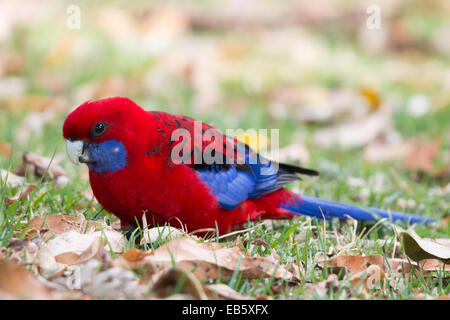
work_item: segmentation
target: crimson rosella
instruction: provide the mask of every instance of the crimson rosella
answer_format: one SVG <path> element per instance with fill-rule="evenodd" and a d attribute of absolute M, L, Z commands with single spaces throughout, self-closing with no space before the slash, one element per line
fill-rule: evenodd
<path fill-rule="evenodd" d="M 299 179 L 298 174 L 319 175 L 316 171 L 292 165 L 270 161 L 255 152 L 244 143 L 224 135 L 218 130 L 204 123 L 199 127 L 200 139 L 195 136 L 196 122 L 191 118 L 159 111 L 146 111 L 128 98 L 115 97 L 101 100 L 85 102 L 69 114 L 63 125 L 63 132 L 70 160 L 76 164 L 83 163 L 88 165 L 90 183 L 95 196 L 104 209 L 120 218 L 122 225 L 135 225 L 142 222 L 143 214 L 150 224 L 181 223 L 190 231 L 207 228 L 213 228 L 223 233 L 250 220 L 263 219 L 290 219 L 297 215 L 305 215 L 321 219 L 342 218 L 353 218 L 359 220 L 376 220 L 380 217 L 412 222 L 429 222 L 433 220 L 417 216 L 371 208 L 365 209 L 350 205 L 297 194 L 282 186 Z M 194 136 L 180 148 L 182 137 L 175 134 L 179 129 Z M 211 155 L 207 160 L 205 154 Z"/>

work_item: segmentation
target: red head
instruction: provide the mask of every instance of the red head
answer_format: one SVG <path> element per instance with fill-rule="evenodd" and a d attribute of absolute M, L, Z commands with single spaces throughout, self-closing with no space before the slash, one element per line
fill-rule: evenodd
<path fill-rule="evenodd" d="M 119 170 L 131 162 L 140 155 L 139 150 L 145 152 L 148 139 L 145 134 L 149 132 L 147 117 L 147 113 L 130 99 L 121 97 L 116 97 L 93 101 L 87 101 L 70 113 L 64 123 L 63 128 L 63 135 L 67 142 L 67 151 L 70 159 L 76 164 L 80 162 L 87 163 L 90 169 L 99 172 Z"/>

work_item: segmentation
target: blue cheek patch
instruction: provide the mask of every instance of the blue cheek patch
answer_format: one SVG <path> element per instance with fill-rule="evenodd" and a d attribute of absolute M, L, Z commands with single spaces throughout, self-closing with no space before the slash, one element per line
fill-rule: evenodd
<path fill-rule="evenodd" d="M 99 173 L 104 172 L 112 172 L 119 171 L 127 165 L 127 151 L 125 147 L 121 142 L 114 140 L 109 140 L 99 144 L 93 143 L 89 143 L 87 146 L 92 158 L 97 163 L 93 164 L 88 164 L 89 169 Z"/>

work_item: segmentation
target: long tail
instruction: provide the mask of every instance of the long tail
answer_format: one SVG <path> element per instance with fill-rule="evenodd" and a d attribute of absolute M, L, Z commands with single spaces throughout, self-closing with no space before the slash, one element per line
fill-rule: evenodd
<path fill-rule="evenodd" d="M 319 219 L 327 219 L 336 218 L 347 219 L 350 217 L 358 220 L 371 221 L 375 221 L 385 217 L 394 221 L 402 221 L 412 223 L 417 223 L 421 222 L 426 223 L 430 223 L 435 222 L 435 220 L 415 215 L 405 214 L 399 212 L 382 210 L 383 209 L 371 208 L 363 209 L 356 206 L 322 199 L 304 195 L 297 197 L 298 198 L 293 197 L 290 202 L 282 205 L 281 207 L 290 211 L 296 214 L 306 215 L 318 218 Z"/>

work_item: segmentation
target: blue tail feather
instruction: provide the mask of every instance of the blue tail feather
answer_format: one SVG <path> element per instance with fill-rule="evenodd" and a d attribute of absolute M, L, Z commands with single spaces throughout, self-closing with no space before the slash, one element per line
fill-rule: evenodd
<path fill-rule="evenodd" d="M 375 221 L 383 218 L 387 218 L 394 221 L 400 221 L 412 223 L 417 223 L 421 222 L 426 223 L 430 223 L 435 222 L 435 220 L 415 215 L 405 214 L 399 212 L 382 210 L 383 209 L 371 208 L 364 209 L 356 206 L 322 199 L 309 196 L 301 195 L 300 198 L 301 200 L 293 198 L 291 202 L 282 205 L 281 207 L 294 213 L 328 220 L 334 218 L 347 219 L 351 217 L 357 220 L 370 221 Z"/>

